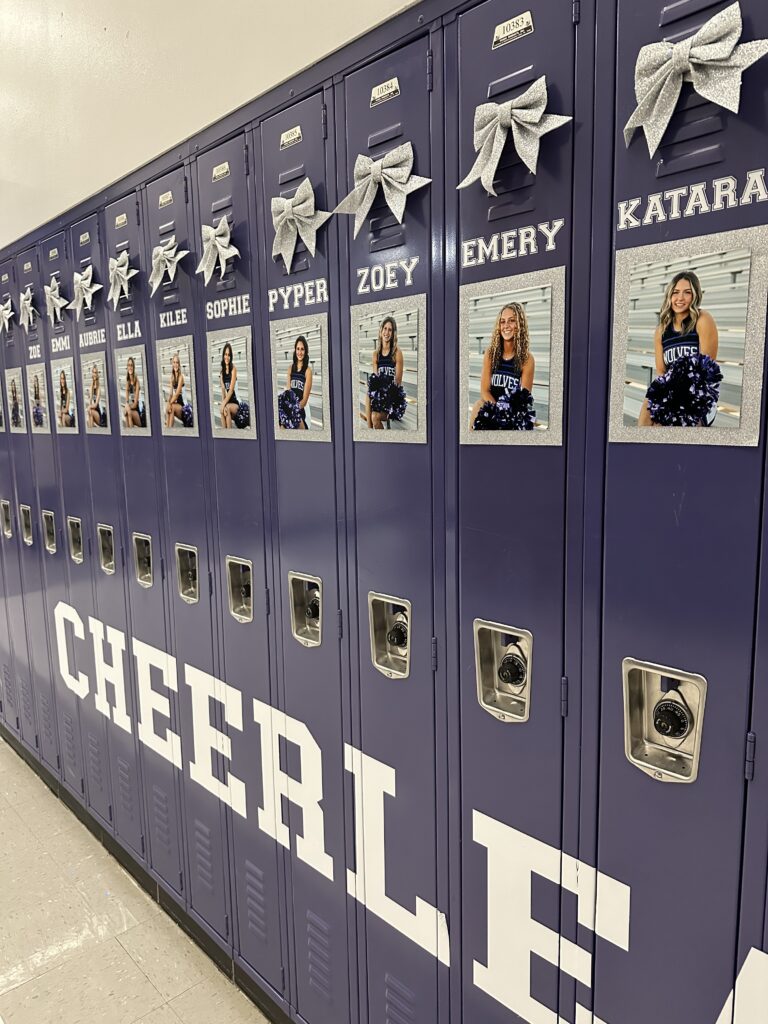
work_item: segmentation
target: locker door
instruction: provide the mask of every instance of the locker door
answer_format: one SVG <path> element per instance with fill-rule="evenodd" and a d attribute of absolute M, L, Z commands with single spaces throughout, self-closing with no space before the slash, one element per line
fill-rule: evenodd
<path fill-rule="evenodd" d="M 41 759 L 54 774 L 59 774 L 59 756 L 55 704 L 48 642 L 49 624 L 42 561 L 44 548 L 40 508 L 37 499 L 36 471 L 31 436 L 50 436 L 47 384 L 43 359 L 43 330 L 40 306 L 45 302 L 40 280 L 37 250 L 31 249 L 16 258 L 16 276 L 22 325 L 17 353 L 28 431 L 27 435 L 11 435 L 16 477 L 22 543 L 20 547 L 25 608 L 29 634 L 30 666 L 36 707 L 38 748 Z"/>
<path fill-rule="evenodd" d="M 348 697 L 344 691 L 339 630 L 341 554 L 338 527 L 335 462 L 342 442 L 331 432 L 331 392 L 343 391 L 340 354 L 332 339 L 338 337 L 338 309 L 328 301 L 338 285 L 329 267 L 330 224 L 316 223 L 314 257 L 299 234 L 289 271 L 283 256 L 272 257 L 274 233 L 271 206 L 274 198 L 308 203 L 306 180 L 310 182 L 316 211 L 329 211 L 333 205 L 333 170 L 326 143 L 328 115 L 324 93 L 317 93 L 263 122 L 260 135 L 263 180 L 260 213 L 264 226 L 265 307 L 270 322 L 260 349 L 262 366 L 271 368 L 270 403 L 264 435 L 275 438 L 275 531 L 277 538 L 278 607 L 281 630 L 282 674 L 282 709 L 305 724 L 323 754 L 321 781 L 324 828 L 321 846 L 332 860 L 332 879 L 297 851 L 291 863 L 293 932 L 296 960 L 296 1005 L 303 1019 L 319 1023 L 350 1019 L 348 950 L 354 955 L 347 924 L 343 748 L 349 733 L 343 716 L 348 714 Z M 312 374 L 307 417 L 309 430 L 274 427 L 278 395 L 287 389 L 296 343 L 300 336 L 308 348 Z M 289 806 L 287 821 L 294 836 L 301 832 L 300 807 Z"/>
<path fill-rule="evenodd" d="M 760 519 L 759 501 L 765 454 L 759 430 L 765 330 L 765 248 L 758 226 L 766 224 L 765 202 L 764 159 L 763 115 L 768 87 L 768 61 L 743 70 L 739 115 L 707 101 L 686 84 L 652 159 L 641 130 L 626 148 L 621 133 L 636 106 L 633 75 L 640 47 L 653 43 L 680 44 L 725 9 L 723 4 L 634 5 L 620 0 L 618 11 L 614 189 L 615 238 L 613 363 L 606 489 L 598 868 L 630 886 L 629 948 L 597 947 L 594 1011 L 604 1020 L 642 1021 L 716 1020 L 734 980 L 744 805 L 745 738 L 748 730 Z M 646 389 L 658 371 L 652 359 L 662 344 L 673 368 L 675 335 L 690 334 L 690 316 L 675 309 L 690 310 L 692 300 L 705 312 L 694 325 L 701 351 L 708 352 L 716 330 L 718 363 L 723 375 L 714 423 L 706 428 L 640 427 Z M 768 11 L 762 3 L 745 0 L 741 42 L 768 38 Z M 700 544 L 728 537 L 728 558 L 703 559 Z M 664 324 L 665 295 L 674 314 L 654 352 L 655 328 Z M 674 297 L 678 273 L 689 296 Z M 614 58 L 604 51 L 598 67 Z M 677 65 L 685 50 L 669 57 Z"/>
<path fill-rule="evenodd" d="M 346 243 L 340 264 L 349 268 L 342 290 L 342 306 L 348 306 L 341 332 L 347 379 L 344 422 L 348 510 L 355 527 L 348 587 L 358 610 L 351 680 L 359 719 L 356 747 L 346 747 L 346 767 L 353 777 L 357 829 L 354 868 L 348 876 L 348 890 L 368 908 L 361 974 L 367 974 L 369 1020 L 377 1023 L 402 1015 L 421 1020 L 436 1020 L 439 989 L 447 974 L 448 942 L 438 850 L 444 850 L 444 807 L 436 805 L 436 763 L 443 760 L 437 736 L 433 652 L 437 645 L 433 583 L 433 515 L 440 517 L 442 505 L 433 501 L 432 474 L 439 478 L 441 422 L 433 410 L 434 369 L 440 362 L 439 302 L 432 302 L 432 232 L 440 232 L 432 211 L 439 207 L 442 172 L 438 149 L 430 147 L 431 130 L 442 121 L 441 103 L 429 89 L 440 40 L 425 35 L 344 78 L 339 90 L 338 146 L 344 155 L 338 176 L 342 196 L 353 190 L 353 168 L 360 155 L 376 162 L 407 142 L 412 146 L 414 175 L 435 179 L 408 194 L 402 225 L 386 205 L 382 187 L 355 238 L 353 218 L 339 226 Z M 401 419 L 368 409 L 365 398 L 375 351 L 378 369 L 405 390 L 407 402 Z M 408 167 L 408 149 L 388 158 Z M 396 391 L 386 407 L 398 413 Z"/>
<path fill-rule="evenodd" d="M 60 747 L 62 781 L 78 799 L 84 799 L 83 755 L 79 698 L 62 680 L 54 652 L 55 636 L 54 613 L 59 601 L 70 602 L 67 563 L 68 559 L 65 510 L 61 487 L 62 468 L 60 457 L 62 432 L 76 429 L 76 400 L 73 387 L 73 343 L 72 312 L 66 309 L 71 278 L 67 257 L 66 232 L 60 232 L 39 244 L 42 292 L 38 303 L 42 326 L 44 369 L 47 389 L 49 432 L 32 432 L 45 585 L 50 651 Z M 73 637 L 68 636 L 66 643 L 69 663 L 75 673 L 77 660 Z"/>
<path fill-rule="evenodd" d="M 20 736 L 25 745 L 37 755 L 37 730 L 32 679 L 32 670 L 28 649 L 20 541 L 18 530 L 18 500 L 16 488 L 16 449 L 20 447 L 21 434 L 26 433 L 26 420 L 21 418 L 21 363 L 22 330 L 18 323 L 18 299 L 13 261 L 0 265 L 0 303 L 10 303 L 14 314 L 3 334 L 3 387 L 8 414 L 6 428 L 3 477 L 5 493 L 4 497 L 9 503 L 10 529 L 3 528 L 6 545 L 5 576 L 8 614 L 12 640 L 13 664 L 8 667 L 11 677 L 10 686 L 6 675 L 6 690 L 16 693 Z M 15 381 L 15 400 L 11 385 Z"/>
<path fill-rule="evenodd" d="M 561 930 L 557 889 L 560 879 L 559 856 L 550 865 L 537 856 L 527 863 L 518 845 L 533 841 L 557 850 L 561 847 L 562 765 L 561 679 L 564 675 L 566 468 L 563 371 L 566 361 L 566 297 L 570 289 L 573 133 L 569 122 L 542 136 L 534 173 L 509 130 L 491 179 L 496 196 L 470 174 L 478 154 L 473 143 L 475 110 L 483 104 L 498 104 L 500 119 L 517 104 L 530 107 L 536 90 L 544 92 L 546 114 L 573 115 L 575 35 L 569 8 L 559 18 L 548 3 L 537 2 L 518 20 L 503 0 L 490 0 L 460 15 L 449 34 L 447 80 L 458 84 L 447 126 L 448 138 L 456 136 L 458 164 L 447 171 L 447 202 L 456 210 L 458 298 L 451 277 L 447 286 L 449 321 L 457 324 L 457 348 L 449 347 L 446 400 L 458 421 L 458 622 L 461 708 L 461 873 L 463 1013 L 466 1020 L 555 1019 L 558 1002 L 558 943 L 550 951 L 550 962 L 526 949 L 524 920 L 529 890 L 530 915 L 556 933 Z M 504 361 L 510 358 L 533 401 L 535 428 L 487 432 L 475 426 L 475 416 L 486 397 L 483 373 L 489 372 L 492 397 L 501 402 Z M 501 844 L 510 858 L 517 847 L 518 885 L 513 863 L 503 878 L 499 876 Z M 520 945 L 510 956 L 514 933 Z"/>
<path fill-rule="evenodd" d="M 205 406 L 205 348 L 201 334 L 195 336 L 191 276 L 195 264 L 192 254 L 178 266 L 172 283 L 166 278 L 153 296 L 153 326 L 157 331 L 155 349 L 160 389 L 159 404 L 163 409 L 162 467 L 166 488 L 168 571 L 171 594 L 172 648 L 178 676 L 178 721 L 185 758 L 183 787 L 185 844 L 188 857 L 188 883 L 185 887 L 188 906 L 203 924 L 226 940 L 229 922 L 226 859 L 226 827 L 223 806 L 215 795 L 211 775 L 214 754 L 204 748 L 198 754 L 195 747 L 195 732 L 212 723 L 209 701 L 197 691 L 188 667 L 193 665 L 209 678 L 215 677 L 213 619 L 214 614 L 213 585 L 208 529 L 211 513 L 210 494 L 206 484 L 208 415 Z M 167 244 L 175 236 L 178 252 L 196 247 L 191 243 L 191 213 L 185 199 L 185 176 L 180 170 L 150 185 L 147 191 L 149 248 Z"/>
<path fill-rule="evenodd" d="M 71 226 L 69 233 L 70 280 L 59 290 L 80 307 L 72 309 L 73 384 L 76 408 L 74 433 L 60 433 L 62 476 L 71 603 L 82 621 L 84 637 L 76 642 L 76 668 L 89 679 L 89 691 L 80 705 L 84 752 L 88 806 L 108 828 L 112 828 L 112 796 L 108 733 L 109 721 L 96 707 L 94 698 L 96 670 L 89 620 L 98 616 L 96 601 L 96 574 L 101 573 L 97 540 L 97 522 L 110 522 L 107 514 L 102 521 L 96 519 L 113 488 L 113 471 L 108 450 L 100 451 L 98 445 L 106 441 L 105 437 L 90 437 L 88 433 L 111 429 L 104 307 L 106 281 L 99 237 L 98 215 L 93 215 Z M 95 426 L 97 404 L 107 413 L 107 427 Z M 120 629 L 120 620 L 112 624 Z"/>

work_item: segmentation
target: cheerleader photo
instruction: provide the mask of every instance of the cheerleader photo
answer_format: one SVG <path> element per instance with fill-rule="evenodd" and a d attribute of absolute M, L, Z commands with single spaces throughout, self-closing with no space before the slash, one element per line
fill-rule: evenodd
<path fill-rule="evenodd" d="M 270 322 L 270 335 L 273 381 L 275 438 L 281 440 L 331 441 L 328 377 L 327 313 L 310 317 L 300 317 Z"/>
<path fill-rule="evenodd" d="M 462 444 L 560 443 L 561 426 L 564 277 L 563 267 L 553 271 L 530 274 L 462 287 L 460 298 L 460 431 Z"/>
<path fill-rule="evenodd" d="M 28 407 L 30 411 L 31 429 L 33 433 L 50 433 L 50 423 L 45 372 L 45 364 L 37 363 L 26 366 L 26 376 Z"/>
<path fill-rule="evenodd" d="M 207 337 L 208 386 L 210 412 L 213 436 L 225 438 L 256 438 L 253 396 L 253 382 L 250 327 L 210 332 Z"/>
<path fill-rule="evenodd" d="M 72 358 L 62 358 L 51 362 L 50 366 L 53 401 L 53 414 L 57 433 L 78 433 L 74 368 L 74 362 Z"/>
<path fill-rule="evenodd" d="M 83 407 L 85 411 L 86 429 L 92 432 L 110 432 L 108 393 L 108 381 L 105 352 L 97 352 L 87 355 L 83 354 L 80 359 L 81 371 L 81 383 L 83 391 Z"/>
<path fill-rule="evenodd" d="M 157 374 L 159 393 L 159 414 L 161 418 L 161 431 L 165 435 L 197 437 L 199 432 L 195 399 L 194 360 L 192 335 L 157 342 L 156 348 Z"/>
<path fill-rule="evenodd" d="M 145 369 L 145 350 L 143 345 L 135 348 L 120 348 L 115 351 L 115 358 L 117 378 L 116 383 L 116 406 L 120 411 L 120 425 L 122 434 L 130 436 L 150 436 L 151 430 L 148 402 L 148 394 L 146 389 L 147 379 Z"/>
<path fill-rule="evenodd" d="M 756 292 L 763 288 L 762 319 L 765 314 L 765 269 L 756 273 L 755 239 L 748 239 L 754 228 L 726 235 L 721 235 L 622 251 L 617 256 L 611 427 L 613 440 L 652 441 L 673 438 L 679 443 L 745 444 L 757 425 L 753 423 L 743 432 L 748 405 L 744 391 L 762 378 L 762 346 L 753 344 L 758 336 L 750 327 L 750 318 L 758 313 Z"/>
<path fill-rule="evenodd" d="M 24 396 L 22 381 L 22 370 L 18 367 L 7 369 L 5 374 L 7 406 L 11 432 L 26 432 L 26 420 Z"/>
<path fill-rule="evenodd" d="M 426 302 L 424 294 L 407 298 L 353 306 L 351 310 L 353 383 L 355 396 L 354 435 L 356 440 L 401 442 L 422 442 L 426 440 Z"/>

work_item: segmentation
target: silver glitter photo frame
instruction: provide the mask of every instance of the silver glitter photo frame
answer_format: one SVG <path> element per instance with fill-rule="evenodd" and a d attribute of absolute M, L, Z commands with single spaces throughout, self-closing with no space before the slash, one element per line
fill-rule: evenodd
<path fill-rule="evenodd" d="M 387 443 L 427 443 L 428 397 L 427 366 L 427 301 L 424 293 L 352 306 L 350 310 L 352 362 L 353 440 Z M 403 353 L 403 372 L 402 385 L 406 394 L 406 412 L 400 421 L 384 421 L 382 430 L 370 428 L 366 412 L 366 400 L 368 379 L 373 370 L 372 358 L 377 345 L 380 326 L 387 316 L 393 318 L 397 326 L 398 346 Z"/>
<path fill-rule="evenodd" d="M 332 436 L 330 417 L 330 378 L 327 312 L 270 321 L 270 345 L 272 376 L 272 406 L 275 440 L 280 441 L 308 441 L 331 442 Z M 309 365 L 312 370 L 312 385 L 310 397 L 305 407 L 305 421 L 309 423 L 308 429 L 289 429 L 280 427 L 278 407 L 279 395 L 286 390 L 297 340 L 304 337 L 309 353 Z"/>
<path fill-rule="evenodd" d="M 768 282 L 768 227 L 762 226 L 621 250 L 616 253 L 614 298 L 609 441 L 622 443 L 683 444 L 755 447 L 759 441 Z M 638 421 L 649 422 L 645 395 L 652 380 L 658 376 L 654 339 L 667 287 L 686 270 L 696 274 L 702 289 L 701 309 L 709 313 L 718 335 L 717 362 L 724 379 L 719 383 L 719 397 L 705 427 L 639 425 Z"/>
<path fill-rule="evenodd" d="M 236 327 L 207 332 L 208 397 L 213 438 L 252 440 L 256 439 L 254 384 L 252 356 L 252 330 L 250 326 Z M 237 374 L 234 393 L 239 409 L 230 417 L 231 427 L 225 427 L 222 420 L 221 366 L 224 348 L 228 343 L 231 347 L 233 364 L 237 369 Z"/>
<path fill-rule="evenodd" d="M 166 436 L 183 437 L 199 437 L 199 405 L 197 398 L 195 376 L 193 335 L 185 335 L 157 342 L 156 350 L 157 381 L 159 392 L 159 414 L 162 434 Z M 192 423 L 189 427 L 175 414 L 169 427 L 168 422 L 168 401 L 171 391 L 171 381 L 172 361 L 177 354 L 179 358 L 180 370 L 184 377 L 182 409 L 190 407 L 192 415 Z"/>
<path fill-rule="evenodd" d="M 561 446 L 562 440 L 565 315 L 565 266 L 465 285 L 460 288 L 459 321 L 459 441 L 467 445 L 514 445 Z M 520 303 L 526 311 L 531 351 L 535 364 L 532 394 L 536 420 L 533 430 L 476 430 L 472 428 L 473 411 L 481 401 L 480 382 L 483 361 L 500 311 L 510 302 Z"/>
<path fill-rule="evenodd" d="M 79 412 L 77 400 L 74 361 L 71 356 L 53 360 L 50 365 L 52 404 L 51 413 L 56 426 L 56 432 L 62 434 L 77 434 L 79 430 Z M 65 388 L 62 403 L 61 377 L 63 373 Z"/>

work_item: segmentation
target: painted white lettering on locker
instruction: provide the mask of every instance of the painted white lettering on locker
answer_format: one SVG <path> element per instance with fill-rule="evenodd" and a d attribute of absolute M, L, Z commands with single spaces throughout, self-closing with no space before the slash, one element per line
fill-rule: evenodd
<path fill-rule="evenodd" d="M 115 724 L 129 734 L 132 732 L 132 724 L 127 712 L 126 689 L 123 660 L 125 649 L 125 637 L 122 632 L 110 626 L 106 626 L 106 637 L 111 650 L 111 664 L 106 662 L 104 656 L 104 627 L 100 620 L 88 616 L 89 629 L 93 638 L 93 646 L 96 677 L 95 704 L 97 710 L 108 719 L 111 718 Z M 107 683 L 112 684 L 115 701 L 114 707 L 110 707 L 107 695 Z"/>
<path fill-rule="evenodd" d="M 212 774 L 212 753 L 219 753 L 227 762 L 231 761 L 231 739 L 210 723 L 210 700 L 214 699 L 223 706 L 226 724 L 242 732 L 243 725 L 242 704 L 242 693 L 217 678 L 190 665 L 185 663 L 185 683 L 191 688 L 194 747 L 193 759 L 189 761 L 190 777 L 196 782 L 243 817 L 247 816 L 245 784 L 228 770 L 226 783 L 221 781 Z"/>
<path fill-rule="evenodd" d="M 174 327 L 183 324 L 187 324 L 187 308 L 179 308 L 179 309 L 162 312 L 159 315 L 159 324 L 160 328 Z"/>
<path fill-rule="evenodd" d="M 480 266 L 488 262 L 494 262 L 528 256 L 539 251 L 539 234 L 545 251 L 554 251 L 556 247 L 556 237 L 565 224 L 565 219 L 560 218 L 555 220 L 494 234 L 487 238 L 481 237 L 466 240 L 462 244 L 462 267 Z"/>
<path fill-rule="evenodd" d="M 161 674 L 164 687 L 173 692 L 178 692 L 176 659 L 165 652 L 132 637 L 132 650 L 135 658 L 138 693 L 138 737 L 143 744 L 157 753 L 178 769 L 182 769 L 182 753 L 180 736 L 166 727 L 162 736 L 155 728 L 156 716 L 162 716 L 170 723 L 171 711 L 169 699 L 152 686 L 152 668 Z"/>
<path fill-rule="evenodd" d="M 79 333 L 79 347 L 83 348 L 106 343 L 106 332 L 105 327 L 91 331 Z"/>
<path fill-rule="evenodd" d="M 243 294 L 229 297 L 225 299 L 219 299 L 206 302 L 206 316 L 207 320 L 215 320 L 230 316 L 234 316 L 243 315 L 251 312 L 250 299 L 250 294 Z"/>
<path fill-rule="evenodd" d="M 71 340 L 69 335 L 64 335 L 60 337 L 54 336 L 51 340 L 51 348 L 52 352 L 71 351 Z"/>
<path fill-rule="evenodd" d="M 328 299 L 328 288 L 326 278 L 269 289 L 268 294 L 268 306 L 269 312 L 273 312 L 276 307 L 284 309 L 327 303 Z M 282 300 L 282 306 L 278 305 Z"/>
<path fill-rule="evenodd" d="M 40 344 L 28 345 L 28 358 L 30 361 L 35 360 L 42 358 L 41 351 L 41 347 Z"/>
<path fill-rule="evenodd" d="M 641 196 L 619 201 L 617 210 L 618 216 L 617 230 L 621 231 L 670 220 L 674 220 L 768 200 L 768 189 L 765 178 L 765 168 L 759 168 L 747 172 L 740 192 L 738 179 L 730 175 L 671 189 L 661 193 L 652 193 L 645 198 Z"/>
<path fill-rule="evenodd" d="M 117 341 L 123 341 L 131 340 L 142 337 L 140 321 L 136 320 L 131 323 L 117 323 Z"/>
<path fill-rule="evenodd" d="M 59 671 L 62 679 L 67 687 L 82 700 L 89 694 L 90 686 L 87 676 L 80 671 L 75 677 L 71 671 L 68 653 L 65 623 L 69 623 L 75 638 L 84 640 L 85 632 L 82 620 L 74 608 L 62 601 L 58 601 L 54 613 Z"/>
<path fill-rule="evenodd" d="M 357 294 L 365 294 L 398 288 L 402 282 L 403 287 L 411 287 L 413 283 L 413 273 L 420 259 L 417 255 L 409 259 L 379 264 L 369 267 L 358 268 L 356 272 L 358 280 Z"/>

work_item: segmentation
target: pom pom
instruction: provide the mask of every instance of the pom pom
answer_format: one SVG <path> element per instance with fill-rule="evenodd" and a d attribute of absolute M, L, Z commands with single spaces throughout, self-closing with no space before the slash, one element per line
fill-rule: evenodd
<path fill-rule="evenodd" d="M 300 407 L 300 401 L 295 391 L 288 389 L 281 392 L 278 398 L 278 410 L 279 424 L 282 428 L 289 429 L 296 429 L 300 427 L 302 422 L 302 411 Z"/>
<path fill-rule="evenodd" d="M 102 429 L 107 427 L 107 413 L 105 408 L 100 408 L 100 421 L 99 425 Z"/>
<path fill-rule="evenodd" d="M 473 425 L 473 430 L 533 430 L 535 422 L 535 412 L 531 393 L 526 388 L 518 387 L 506 389 L 496 402 L 485 402 L 478 412 Z"/>
<path fill-rule="evenodd" d="M 39 427 L 43 427 L 43 411 L 41 405 L 35 405 L 33 409 L 33 422 L 35 426 Z"/>
<path fill-rule="evenodd" d="M 407 408 L 407 401 L 404 389 L 395 383 L 394 378 L 386 374 L 380 373 L 370 375 L 368 382 L 368 393 L 372 412 L 384 414 L 391 420 L 402 420 Z"/>
<path fill-rule="evenodd" d="M 139 409 L 140 421 L 140 425 L 142 428 L 146 428 L 146 410 L 144 405 L 142 404 Z"/>
<path fill-rule="evenodd" d="M 696 426 L 706 419 L 719 398 L 719 387 L 722 376 L 719 366 L 710 356 L 701 354 L 677 358 L 666 372 L 652 381 L 646 394 L 649 413 L 653 423 L 664 426 Z"/>
<path fill-rule="evenodd" d="M 13 427 L 20 427 L 20 414 L 18 404 L 13 404 L 12 409 L 11 418 Z"/>
<path fill-rule="evenodd" d="M 194 425 L 194 419 L 193 410 L 191 404 L 187 403 L 182 407 L 182 423 L 185 428 L 192 428 Z"/>
<path fill-rule="evenodd" d="M 250 413 L 249 404 L 246 402 L 239 402 L 238 409 L 233 418 L 235 426 L 239 429 L 244 429 L 249 427 L 250 423 Z"/>

